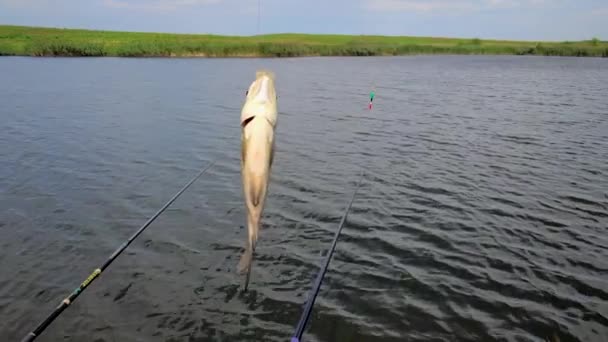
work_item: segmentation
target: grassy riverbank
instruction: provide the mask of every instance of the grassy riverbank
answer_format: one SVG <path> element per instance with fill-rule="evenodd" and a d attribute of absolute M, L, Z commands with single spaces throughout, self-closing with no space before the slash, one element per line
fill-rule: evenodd
<path fill-rule="evenodd" d="M 608 57 L 608 43 L 597 40 L 570 42 L 543 42 L 440 38 L 418 37 L 329 35 L 295 34 L 278 34 L 246 37 L 206 35 L 150 33 L 82 30 L 11 26 L 0 26 L 0 55 L 43 56 L 91 56 L 160 57 L 284 57 L 307 56 L 376 56 L 422 54 L 467 54 L 585 56 Z"/>

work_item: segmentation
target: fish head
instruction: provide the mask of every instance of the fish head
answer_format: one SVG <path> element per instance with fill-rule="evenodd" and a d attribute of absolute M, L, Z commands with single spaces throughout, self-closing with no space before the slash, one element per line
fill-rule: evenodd
<path fill-rule="evenodd" d="M 243 124 L 254 117 L 259 116 L 263 117 L 270 122 L 273 126 L 276 125 L 277 113 L 277 96 L 275 86 L 274 74 L 270 71 L 263 70 L 256 72 L 256 78 L 251 84 L 247 92 L 245 104 L 243 106 L 241 114 L 241 124 Z"/>

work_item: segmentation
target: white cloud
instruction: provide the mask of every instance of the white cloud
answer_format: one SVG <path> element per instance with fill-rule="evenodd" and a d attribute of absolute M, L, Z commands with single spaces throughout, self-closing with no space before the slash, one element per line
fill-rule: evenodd
<path fill-rule="evenodd" d="M 200 5 L 207 5 L 221 2 L 223 0 L 104 0 L 104 5 L 108 7 L 115 8 L 160 11 L 170 11 L 185 7 L 190 7 Z"/>
<path fill-rule="evenodd" d="M 379 11 L 409 11 L 414 12 L 465 11 L 488 10 L 502 8 L 511 8 L 522 7 L 539 6 L 547 4 L 555 0 L 367 0 L 366 4 L 366 8 Z"/>

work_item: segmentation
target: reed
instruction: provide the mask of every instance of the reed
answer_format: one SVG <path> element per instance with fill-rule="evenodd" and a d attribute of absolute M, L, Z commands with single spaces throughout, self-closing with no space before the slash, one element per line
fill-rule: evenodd
<path fill-rule="evenodd" d="M 547 42 L 494 40 L 421 37 L 395 36 L 316 35 L 310 34 L 278 34 L 254 36 L 231 36 L 129 32 L 49 28 L 0 25 L 0 55 L 27 56 L 83 56 L 156 57 L 287 57 L 310 56 L 382 56 L 424 54 L 473 54 L 496 55 L 524 55 L 608 57 L 608 43 L 595 38 L 587 41 L 567 42 Z"/>

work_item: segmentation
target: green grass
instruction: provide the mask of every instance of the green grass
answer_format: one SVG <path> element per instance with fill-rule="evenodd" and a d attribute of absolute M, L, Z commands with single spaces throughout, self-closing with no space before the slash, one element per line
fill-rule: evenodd
<path fill-rule="evenodd" d="M 608 43 L 595 38 L 587 41 L 569 42 L 545 42 L 469 39 L 395 36 L 314 35 L 310 34 L 277 34 L 245 37 L 233 36 L 178 34 L 104 31 L 47 28 L 0 25 L 0 55 L 41 56 L 112 56 L 135 57 L 188 57 L 192 56 L 215 57 L 285 57 L 308 56 L 380 56 L 422 54 L 457 54 L 581 56 L 608 57 Z"/>

